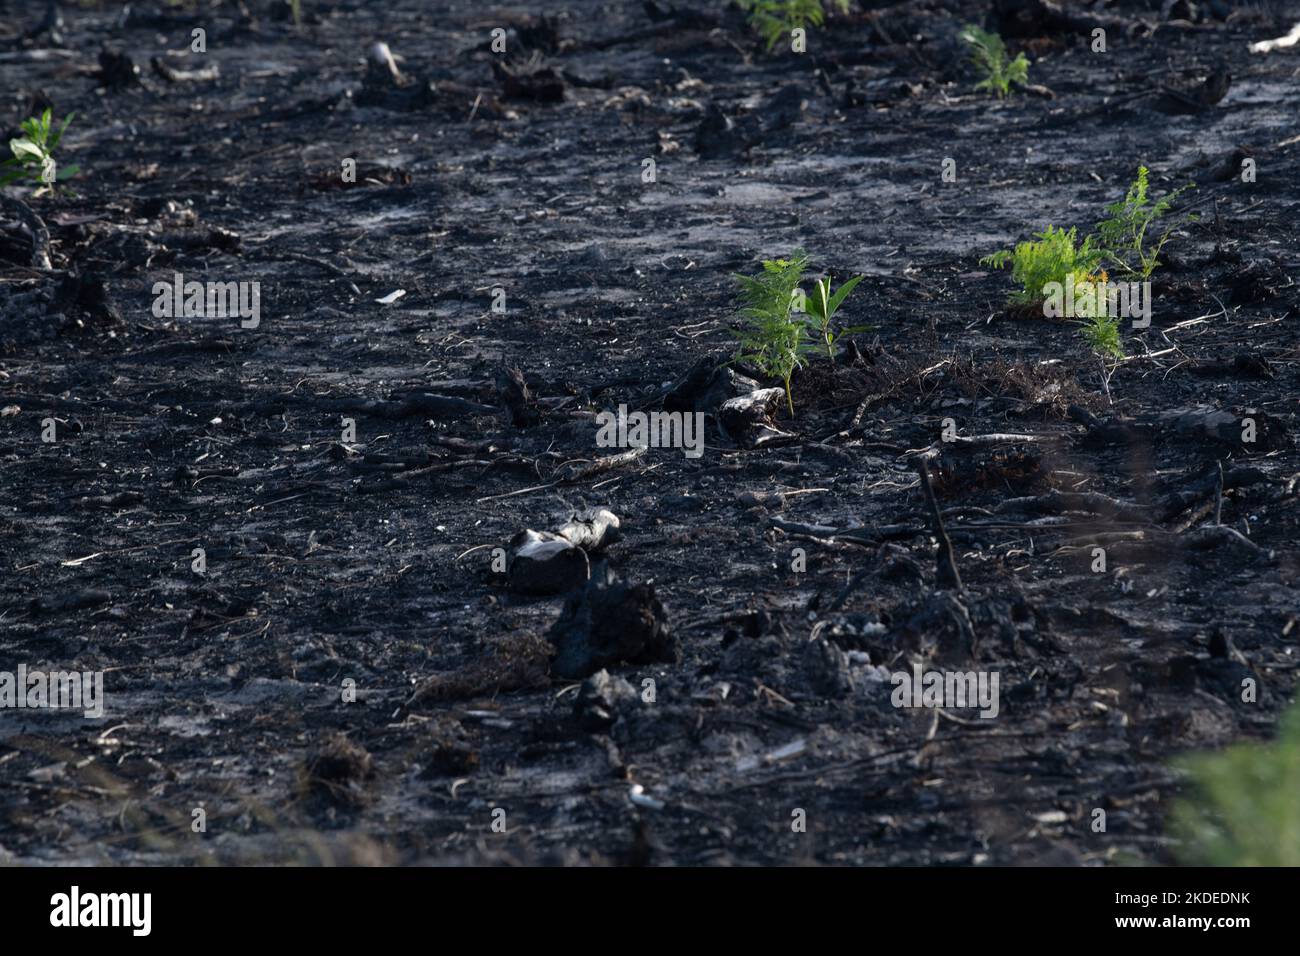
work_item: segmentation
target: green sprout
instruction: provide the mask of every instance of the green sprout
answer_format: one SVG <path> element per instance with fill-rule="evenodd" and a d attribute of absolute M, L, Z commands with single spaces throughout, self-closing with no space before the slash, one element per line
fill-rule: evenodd
<path fill-rule="evenodd" d="M 829 360 L 834 363 L 835 343 L 844 336 L 868 331 L 871 326 L 857 326 L 842 328 L 837 332 L 833 331 L 832 320 L 839 307 L 864 276 L 858 275 L 842 284 L 832 296 L 830 279 L 817 279 L 812 296 L 806 300 L 808 318 L 806 322 L 819 344 L 810 344 L 810 348 L 819 349 L 824 345 Z"/>
<path fill-rule="evenodd" d="M 1159 264 L 1158 256 L 1179 222 L 1172 223 L 1153 242 L 1148 234 L 1154 221 L 1166 216 L 1175 199 L 1194 184 L 1177 189 L 1154 203 L 1148 199 L 1148 169 L 1139 165 L 1137 176 L 1123 199 L 1106 207 L 1110 217 L 1098 225 L 1096 234 L 1087 236 L 1079 243 L 1075 227 L 1067 230 L 1049 225 L 1045 231 L 1009 250 L 1002 250 L 979 260 L 982 265 L 1002 268 L 1011 263 L 1013 276 L 1022 287 L 1008 297 L 1011 304 L 1031 304 L 1048 298 L 1048 286 L 1053 283 L 1078 289 L 1092 287 L 1080 301 L 1078 317 L 1088 320 L 1080 331 L 1102 364 L 1103 387 L 1110 401 L 1109 381 L 1123 356 L 1118 317 L 1106 314 L 1110 298 L 1108 273 L 1101 266 L 1111 263 L 1136 280 L 1148 281 Z"/>
<path fill-rule="evenodd" d="M 1005 98 L 1010 92 L 1012 83 L 1022 86 L 1026 85 L 1029 64 L 1023 53 L 1019 53 L 1014 60 L 1009 59 L 1005 43 L 999 35 L 984 30 L 971 24 L 962 30 L 960 38 L 970 46 L 971 60 L 983 78 L 975 86 L 975 90 L 989 90 L 1000 98 Z"/>
<path fill-rule="evenodd" d="M 1011 303 L 1026 304 L 1042 300 L 1044 286 L 1051 282 L 1065 283 L 1067 276 L 1073 276 L 1076 287 L 1095 280 L 1100 266 L 1109 262 L 1132 276 L 1148 280 L 1160 263 L 1157 257 L 1179 223 L 1172 224 L 1154 242 L 1148 241 L 1148 232 L 1153 222 L 1165 216 L 1176 198 L 1195 184 L 1182 187 L 1153 203 L 1148 200 L 1148 169 L 1139 165 L 1137 177 L 1123 199 L 1106 207 L 1110 217 L 1098 225 L 1096 234 L 1086 236 L 1079 244 L 1076 229 L 1066 230 L 1049 225 L 1036 239 L 1020 243 L 1012 250 L 1002 250 L 979 260 L 982 265 L 1002 268 L 1010 261 L 1014 278 L 1021 283 L 1021 290 L 1010 295 Z"/>
<path fill-rule="evenodd" d="M 1277 739 L 1272 743 L 1243 743 L 1218 752 L 1192 755 L 1176 760 L 1176 766 L 1190 775 L 1191 793 L 1172 807 L 1171 832 L 1180 840 L 1175 850 L 1181 861 L 1190 865 L 1225 866 L 1300 866 L 1300 781 L 1300 702 L 1294 703 L 1280 721 Z"/>
<path fill-rule="evenodd" d="M 1118 318 L 1099 314 L 1090 317 L 1081 330 L 1083 335 L 1094 352 L 1103 359 L 1121 359 L 1125 357 L 1120 338 L 1120 327 Z"/>
<path fill-rule="evenodd" d="M 1051 284 L 1082 290 L 1092 286 L 1091 295 L 1079 297 L 1074 304 L 1080 310 L 1077 316 L 1085 320 L 1080 331 L 1101 365 L 1103 387 L 1108 403 L 1112 401 L 1109 383 L 1124 354 L 1121 342 L 1119 318 L 1108 314 L 1107 273 L 1099 268 L 1103 253 L 1093 245 L 1093 236 L 1087 236 L 1080 244 L 1075 228 L 1067 230 L 1050 226 L 1035 239 L 1019 243 L 1014 250 L 1003 250 L 981 259 L 981 264 L 1000 268 L 1011 262 L 1014 277 L 1022 287 L 1008 297 L 1011 304 L 1026 305 L 1043 301 Z"/>
<path fill-rule="evenodd" d="M 1125 356 L 1120 337 L 1120 323 L 1117 317 L 1101 314 L 1100 312 L 1088 318 L 1081 328 L 1081 333 L 1087 342 L 1100 363 L 1103 388 L 1108 404 L 1113 404 L 1110 387 L 1110 381 L 1120 362 Z"/>
<path fill-rule="evenodd" d="M 40 117 L 30 117 L 20 124 L 25 135 L 9 141 L 12 157 L 0 164 L 0 187 L 17 182 L 37 183 L 36 196 L 47 190 L 52 191 L 54 183 L 69 178 L 77 173 L 79 166 L 73 165 L 59 169 L 54 159 L 54 153 L 65 131 L 75 114 L 69 114 L 56 131 L 53 127 L 51 110 L 47 108 Z"/>
<path fill-rule="evenodd" d="M 791 415 L 793 408 L 790 380 L 795 369 L 803 366 L 804 340 L 807 325 L 794 312 L 794 298 L 799 292 L 799 284 L 809 261 L 803 250 L 796 250 L 790 259 L 764 260 L 762 272 L 753 276 L 735 275 L 742 288 L 738 296 L 741 314 L 748 319 L 748 326 L 740 331 L 732 331 L 738 340 L 738 353 L 734 360 L 752 362 L 763 374 L 780 379 L 784 384 Z"/>
<path fill-rule="evenodd" d="M 737 0 L 739 7 L 748 13 L 750 26 L 764 37 L 767 51 L 771 52 L 780 41 L 795 29 L 804 28 L 808 25 L 819 27 L 824 23 L 825 13 L 821 0 Z M 849 0 L 831 0 L 842 13 L 848 13 Z"/>
<path fill-rule="evenodd" d="M 1148 168 L 1139 165 L 1136 178 L 1123 199 L 1105 208 L 1110 217 L 1097 225 L 1099 245 L 1107 259 L 1128 274 L 1148 280 L 1159 264 L 1158 255 L 1181 220 L 1174 221 L 1155 241 L 1148 242 L 1147 233 L 1154 221 L 1165 216 L 1176 198 L 1188 189 L 1195 188 L 1193 183 L 1180 188 L 1153 203 L 1148 200 Z"/>
<path fill-rule="evenodd" d="M 834 318 L 839 308 L 864 276 L 853 277 L 832 293 L 830 278 L 816 280 L 812 297 L 806 297 L 799 286 L 810 259 L 801 248 L 787 259 L 764 260 L 762 272 L 753 276 L 735 275 L 742 288 L 737 298 L 741 313 L 748 321 L 747 327 L 731 333 L 738 339 L 738 350 L 732 361 L 750 361 L 762 374 L 782 380 L 785 388 L 788 408 L 793 416 L 791 380 L 794 370 L 804 367 L 806 356 L 825 348 L 828 359 L 833 363 L 836 343 L 846 335 L 867 331 L 869 325 L 835 329 Z"/>
<path fill-rule="evenodd" d="M 1019 243 L 1013 250 L 1003 250 L 980 259 L 980 264 L 1000 268 L 1011 262 L 1013 278 L 1021 284 L 1021 290 L 1010 295 L 1012 304 L 1031 304 L 1043 300 L 1045 286 L 1054 282 L 1064 285 L 1068 277 L 1072 277 L 1076 286 L 1092 282 L 1102 257 L 1101 251 L 1095 248 L 1091 235 L 1078 244 L 1076 228 L 1066 230 L 1049 225 L 1036 239 Z"/>

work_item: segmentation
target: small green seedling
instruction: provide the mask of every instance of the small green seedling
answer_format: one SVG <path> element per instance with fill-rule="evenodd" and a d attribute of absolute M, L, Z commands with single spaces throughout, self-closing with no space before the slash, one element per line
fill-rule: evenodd
<path fill-rule="evenodd" d="M 53 127 L 51 109 L 46 109 L 40 117 L 31 117 L 20 124 L 25 135 L 9 141 L 12 157 L 0 164 L 0 187 L 19 182 L 30 182 L 37 184 L 36 195 L 52 189 L 55 182 L 64 180 L 76 174 L 79 168 L 75 165 L 58 168 L 54 158 L 54 152 L 74 114 L 69 114 L 56 131 Z"/>
<path fill-rule="evenodd" d="M 816 280 L 812 297 L 804 297 L 799 284 L 809 262 L 808 255 L 800 248 L 788 259 L 764 260 L 762 272 L 753 276 L 735 275 L 742 288 L 738 297 L 742 315 L 748 319 L 748 327 L 731 333 L 739 340 L 738 351 L 733 361 L 750 361 L 765 375 L 779 379 L 784 383 L 789 411 L 793 414 L 791 380 L 794 370 L 804 366 L 806 356 L 825 348 L 829 360 L 833 363 L 836 343 L 844 336 L 868 330 L 870 325 L 835 329 L 834 318 L 839 308 L 864 276 L 853 277 L 832 293 L 830 278 Z"/>
<path fill-rule="evenodd" d="M 1153 223 L 1166 215 L 1175 199 L 1194 184 L 1182 187 L 1152 204 L 1148 198 L 1148 169 L 1140 165 L 1137 177 L 1122 200 L 1106 207 L 1110 217 L 1098 225 L 1096 234 L 1086 236 L 1079 244 L 1076 229 L 1066 230 L 1050 226 L 1034 240 L 1019 243 L 1014 250 L 1003 250 L 980 259 L 980 264 L 1001 268 L 1011 262 L 1014 276 L 1021 284 L 1021 291 L 1011 294 L 1010 301 L 1020 305 L 1042 300 L 1044 286 L 1051 282 L 1065 283 L 1067 275 L 1073 275 L 1076 286 L 1092 281 L 1100 268 L 1107 263 L 1113 264 L 1130 276 L 1147 281 L 1159 265 L 1158 255 L 1181 220 L 1172 224 L 1154 241 L 1148 241 L 1148 232 Z"/>
<path fill-rule="evenodd" d="M 763 271 L 755 276 L 735 275 L 742 288 L 738 297 L 742 315 L 748 319 L 748 327 L 732 333 L 740 341 L 736 361 L 750 361 L 766 375 L 778 378 L 784 383 L 789 409 L 794 414 L 790 382 L 795 369 L 803 366 L 805 322 L 794 310 L 794 298 L 809 260 L 803 250 L 797 250 L 790 259 L 767 260 L 763 262 Z"/>
<path fill-rule="evenodd" d="M 1271 743 L 1241 743 L 1218 752 L 1185 756 L 1175 765 L 1190 776 L 1190 794 L 1174 805 L 1170 829 L 1178 841 L 1174 849 L 1181 862 L 1190 865 L 1222 867 L 1257 866 L 1300 867 L 1300 781 L 1300 703 L 1293 703 L 1280 721 L 1277 739 Z"/>
<path fill-rule="evenodd" d="M 782 39 L 788 37 L 794 29 L 805 28 L 809 25 L 819 27 L 824 23 L 825 13 L 821 0 L 737 0 L 739 6 L 749 14 L 749 22 L 752 28 L 764 37 L 767 51 L 771 52 Z M 848 12 L 850 0 L 831 0 L 841 12 Z"/>
<path fill-rule="evenodd" d="M 1120 336 L 1120 323 L 1117 317 L 1105 315 L 1093 315 L 1082 326 L 1081 333 L 1098 359 L 1101 367 L 1102 381 L 1108 404 L 1113 404 L 1109 383 L 1120 361 L 1125 357 Z M 1101 281 L 1105 281 L 1103 272 Z"/>
<path fill-rule="evenodd" d="M 1123 199 L 1106 207 L 1109 218 L 1097 225 L 1098 244 L 1107 260 L 1128 274 L 1147 281 L 1159 264 L 1158 255 L 1174 230 L 1183 220 L 1174 221 L 1155 241 L 1148 241 L 1147 232 L 1155 221 L 1165 216 L 1176 198 L 1188 189 L 1195 188 L 1193 184 L 1179 188 L 1153 203 L 1148 200 L 1148 168 L 1139 165 L 1136 178 Z"/>
<path fill-rule="evenodd" d="M 1104 358 L 1123 358 L 1124 354 L 1120 339 L 1119 320 L 1114 316 L 1097 315 L 1090 318 L 1083 328 L 1082 333 L 1095 353 Z"/>
<path fill-rule="evenodd" d="M 1087 290 L 1088 294 L 1079 298 L 1075 315 L 1085 320 L 1081 332 L 1102 365 L 1102 379 L 1107 401 L 1111 400 L 1109 382 L 1124 354 L 1121 343 L 1119 317 L 1107 314 L 1107 302 L 1113 302 L 1106 264 L 1113 264 L 1133 279 L 1147 282 L 1158 265 L 1160 252 L 1181 220 L 1170 225 L 1153 242 L 1147 235 L 1155 221 L 1166 216 L 1175 198 L 1195 184 L 1180 188 L 1153 203 L 1148 200 L 1148 169 L 1139 165 L 1137 177 L 1122 200 L 1106 207 L 1110 217 L 1098 225 L 1096 233 L 1078 241 L 1076 229 L 1066 230 L 1051 226 L 1032 240 L 979 259 L 981 264 L 998 268 L 1011 264 L 1014 277 L 1022 287 L 1008 298 L 1010 303 L 1023 305 L 1044 301 L 1050 284 Z"/>
<path fill-rule="evenodd" d="M 1000 268 L 1011 262 L 1014 277 L 1021 285 L 1021 289 L 1011 294 L 1009 300 L 1011 304 L 1026 305 L 1043 302 L 1048 284 L 1056 283 L 1063 287 L 1068 283 L 1079 291 L 1091 285 L 1095 289 L 1090 296 L 1079 298 L 1078 303 L 1083 309 L 1077 316 L 1084 320 L 1081 333 L 1100 362 L 1103 387 L 1109 404 L 1111 400 L 1109 382 L 1124 355 L 1120 337 L 1120 325 L 1118 317 L 1107 314 L 1107 273 L 1099 269 L 1103 252 L 1094 248 L 1091 235 L 1078 243 L 1076 229 L 1066 230 L 1050 226 L 1035 239 L 1019 243 L 1013 251 L 1003 250 L 981 259 L 981 264 Z"/>
<path fill-rule="evenodd" d="M 1012 84 L 1023 86 L 1027 84 L 1028 61 L 1023 53 L 1018 54 L 1014 60 L 1009 59 L 1004 40 L 997 34 L 986 31 L 977 26 L 971 25 L 963 29 L 959 37 L 970 46 L 971 60 L 983 78 L 976 85 L 975 90 L 988 90 L 1003 99 L 1011 92 Z"/>
<path fill-rule="evenodd" d="M 858 275 L 842 284 L 832 296 L 830 278 L 818 279 L 815 284 L 813 294 L 806 299 L 807 321 L 810 331 L 818 341 L 809 344 L 809 348 L 818 349 L 824 346 L 829 360 L 834 363 L 835 343 L 844 336 L 868 331 L 871 326 L 853 326 L 834 331 L 832 321 L 839 307 L 864 276 Z"/>
<path fill-rule="evenodd" d="M 1009 261 L 1012 265 L 1013 278 L 1021 284 L 1021 290 L 1012 294 L 1009 300 L 1015 304 L 1032 304 L 1043 300 L 1045 286 L 1053 282 L 1064 284 L 1071 275 L 1076 286 L 1090 282 L 1101 261 L 1102 252 L 1094 247 L 1091 235 L 1078 244 L 1076 228 L 1065 230 L 1049 225 L 1044 232 L 1037 234 L 1037 239 L 1019 243 L 1013 250 L 1003 250 L 979 259 L 980 264 L 1002 269 Z"/>

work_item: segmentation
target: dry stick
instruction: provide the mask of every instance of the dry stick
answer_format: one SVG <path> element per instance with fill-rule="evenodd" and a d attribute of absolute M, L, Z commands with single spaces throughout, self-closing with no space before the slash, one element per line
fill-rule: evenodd
<path fill-rule="evenodd" d="M 983 435 L 963 436 L 959 435 L 944 439 L 942 443 L 932 445 L 913 454 L 925 461 L 942 455 L 942 444 L 972 447 L 977 447 L 1007 443 L 1047 443 L 1065 441 L 1068 436 L 1055 434 L 1042 435 L 1011 433 L 993 433 Z"/>
<path fill-rule="evenodd" d="M 1224 473 L 1222 459 L 1218 463 L 1218 475 L 1216 487 L 1216 496 L 1214 508 L 1214 525 L 1223 525 L 1221 520 L 1224 486 Z"/>
<path fill-rule="evenodd" d="M 167 82 L 174 83 L 212 81 L 219 78 L 219 68 L 214 65 L 195 70 L 187 70 L 174 68 L 165 62 L 159 57 L 151 57 L 151 65 L 154 71 Z"/>
<path fill-rule="evenodd" d="M 936 583 L 942 588 L 949 588 L 965 592 L 956 566 L 952 546 L 944 527 L 941 515 L 934 492 L 925 458 L 918 456 L 914 461 L 931 516 L 933 531 L 938 541 Z"/>
<path fill-rule="evenodd" d="M 1203 518 L 1215 512 L 1215 503 L 1207 502 L 1201 505 L 1192 509 L 1185 518 L 1174 526 L 1173 531 L 1180 534 L 1186 532 L 1194 526 Z"/>
<path fill-rule="evenodd" d="M 273 258 L 288 259 L 317 266 L 337 277 L 351 279 L 354 274 L 323 258 L 292 252 L 280 252 Z"/>
<path fill-rule="evenodd" d="M 1208 550 L 1225 545 L 1232 545 L 1258 556 L 1269 555 L 1268 551 L 1256 544 L 1243 534 L 1230 526 L 1210 526 L 1206 525 L 1186 534 L 1176 536 L 1177 546 L 1190 550 Z"/>
<path fill-rule="evenodd" d="M 1150 519 L 1147 509 L 1141 506 L 1127 503 L 1098 492 L 1065 492 L 1055 489 L 1042 495 L 1009 499 L 1002 502 L 994 509 L 997 514 L 1015 513 L 1034 514 L 1060 514 L 1067 511 L 1087 511 L 1112 519 L 1147 523 Z"/>
<path fill-rule="evenodd" d="M 556 470 L 561 476 L 558 480 L 568 483 L 578 481 L 622 465 L 634 462 L 646 453 L 647 446 L 636 446 L 627 451 L 586 462 L 579 460 L 564 463 Z"/>
<path fill-rule="evenodd" d="M 5 209 L 18 218 L 31 234 L 33 243 L 32 267 L 48 270 L 53 268 L 49 253 L 50 240 L 48 230 L 42 219 L 23 201 L 12 197 L 0 195 L 0 208 Z"/>
<path fill-rule="evenodd" d="M 837 540 L 861 543 L 867 545 L 878 545 L 881 539 L 908 537 L 921 533 L 924 529 L 907 524 L 884 525 L 873 528 L 864 527 L 844 528 L 828 525 L 821 525 L 790 521 L 776 516 L 769 516 L 769 525 L 791 536 L 800 535 L 821 541 L 832 542 Z"/>
<path fill-rule="evenodd" d="M 990 434 L 967 436 L 955 435 L 945 441 L 947 443 L 961 445 L 979 446 L 993 444 L 1012 442 L 1041 443 L 1063 440 L 1066 436 L 1058 435 L 1046 435 L 1011 433 L 990 433 Z"/>
<path fill-rule="evenodd" d="M 633 462 L 643 456 L 647 450 L 645 446 L 637 446 L 625 452 L 600 458 L 593 461 L 576 460 L 564 463 L 556 469 L 556 474 L 562 474 L 558 479 L 546 483 L 515 490 L 511 492 L 483 497 L 476 499 L 476 505 L 491 500 L 499 500 L 582 480 L 619 466 Z"/>
<path fill-rule="evenodd" d="M 840 544 L 869 549 L 877 548 L 878 542 L 850 537 L 823 537 L 791 532 L 786 535 L 792 540 L 801 540 L 828 547 Z"/>
<path fill-rule="evenodd" d="M 475 459 L 459 459 L 449 462 L 443 462 L 397 472 L 386 478 L 367 484 L 358 484 L 355 488 L 356 494 L 371 494 L 403 489 L 409 487 L 410 479 L 424 475 L 444 472 L 466 467 L 481 466 L 489 469 L 495 462 L 491 460 Z"/>
<path fill-rule="evenodd" d="M 852 430 L 860 426 L 861 420 L 870 406 L 894 393 L 898 388 L 914 380 L 918 382 L 931 373 L 953 362 L 949 359 L 945 359 L 936 364 L 907 376 L 900 380 L 889 385 L 884 391 L 870 394 L 863 398 L 858 405 L 848 425 L 843 429 L 829 434 L 818 441 L 822 444 L 832 438 L 847 436 Z"/>
<path fill-rule="evenodd" d="M 853 592 L 857 590 L 871 575 L 871 569 L 864 569 L 855 574 L 832 602 L 827 609 L 827 614 L 839 611 Z"/>

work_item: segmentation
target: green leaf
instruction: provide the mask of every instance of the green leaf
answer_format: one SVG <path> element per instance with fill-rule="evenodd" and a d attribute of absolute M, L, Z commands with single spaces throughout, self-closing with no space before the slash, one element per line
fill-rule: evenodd
<path fill-rule="evenodd" d="M 76 114 L 74 112 L 69 114 L 64 118 L 60 127 L 54 134 L 47 146 L 48 150 L 52 152 L 61 140 L 68 126 Z"/>
<path fill-rule="evenodd" d="M 814 284 L 814 290 L 811 296 L 807 297 L 806 301 L 809 317 L 823 321 L 827 319 L 829 314 L 827 310 L 829 280 L 817 279 Z"/>
<path fill-rule="evenodd" d="M 857 275 L 840 286 L 839 290 L 830 299 L 828 311 L 828 317 L 833 316 L 843 302 L 864 277 L 863 275 Z M 829 287 L 829 279 L 826 286 Z"/>
<path fill-rule="evenodd" d="M 16 158 L 25 155 L 29 155 L 38 161 L 42 159 L 44 155 L 43 150 L 34 143 L 29 140 L 23 139 L 14 139 L 10 141 L 10 147 Z"/>

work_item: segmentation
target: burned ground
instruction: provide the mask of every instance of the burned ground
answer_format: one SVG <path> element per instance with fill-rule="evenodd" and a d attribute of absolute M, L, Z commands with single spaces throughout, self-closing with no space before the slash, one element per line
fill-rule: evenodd
<path fill-rule="evenodd" d="M 1113 3 L 1106 54 L 1092 53 L 1087 27 L 1029 15 L 988 22 L 1031 55 L 1031 91 L 1000 101 L 973 93 L 956 32 L 989 5 L 863 3 L 810 34 L 808 53 L 763 52 L 738 10 L 715 3 L 511 5 L 305 2 L 301 28 L 281 3 L 68 7 L 57 43 L 32 4 L 9 4 L 0 63 L 8 124 L 44 105 L 75 115 L 60 156 L 83 167 L 72 194 L 26 199 L 48 227 L 51 270 L 33 267 L 32 239 L 6 205 L 0 251 L 0 666 L 105 672 L 105 717 L 0 710 L 0 862 L 482 862 L 935 864 L 1169 862 L 1175 754 L 1269 736 L 1293 690 L 1296 655 L 1297 220 L 1296 48 L 1252 55 L 1248 43 L 1287 33 L 1300 10 L 1244 3 L 1226 20 L 1144 3 Z M 657 408 L 698 361 L 733 349 L 735 274 L 801 246 L 838 279 L 865 274 L 844 314 L 871 327 L 839 360 L 800 371 L 774 441 L 749 450 L 722 436 L 711 413 L 702 457 L 663 447 L 599 468 L 596 411 Z M 1194 180 L 1186 205 L 1200 213 L 1170 240 L 1150 329 L 1128 329 L 1110 407 L 1076 325 L 1006 310 L 1011 277 L 978 261 L 1052 223 L 1089 229 L 1143 163 L 1160 193 Z M 511 590 L 493 562 L 521 530 L 553 531 L 593 507 L 614 513 L 619 533 L 583 572 L 622 590 L 535 597 Z M 913 664 L 1000 674 L 998 717 L 894 708 L 887 675 Z M 261 319 L 156 317 L 153 284 L 179 273 L 187 280 L 261 283 Z M 639 657 L 588 683 L 555 672 L 549 635 L 561 617 L 576 641 L 635 643 Z M 1192 89 L 1220 66 L 1233 78 L 1222 101 L 1188 113 L 1161 108 L 1160 85 Z M 916 457 L 925 457 L 961 586 L 943 578 Z M 390 44 L 404 83 L 365 61 L 372 41 Z M 193 28 L 205 28 L 207 53 L 190 53 Z M 1242 678 L 1258 681 L 1258 701 L 1242 702 Z"/>

